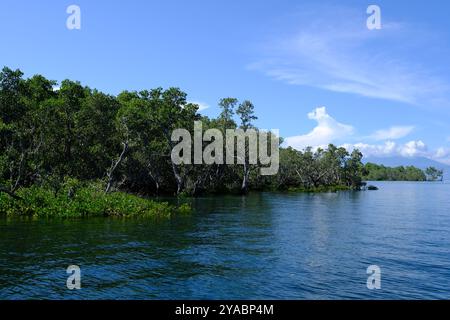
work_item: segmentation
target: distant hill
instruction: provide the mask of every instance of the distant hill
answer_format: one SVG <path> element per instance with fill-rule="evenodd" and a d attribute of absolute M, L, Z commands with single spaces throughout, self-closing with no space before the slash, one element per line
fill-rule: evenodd
<path fill-rule="evenodd" d="M 421 169 L 425 169 L 428 167 L 432 166 L 436 168 L 444 171 L 444 180 L 450 180 L 450 166 L 424 157 L 410 157 L 412 158 L 406 157 L 364 157 L 362 162 L 366 163 L 371 162 L 379 165 L 383 165 L 388 167 L 409 166 L 413 166 L 417 167 Z"/>

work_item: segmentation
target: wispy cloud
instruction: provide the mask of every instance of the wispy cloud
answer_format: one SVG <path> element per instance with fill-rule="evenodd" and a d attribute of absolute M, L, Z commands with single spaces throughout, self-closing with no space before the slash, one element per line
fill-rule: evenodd
<path fill-rule="evenodd" d="M 412 40 L 418 33 L 405 24 L 384 22 L 381 30 L 368 30 L 365 26 L 365 17 L 361 12 L 350 9 L 320 7 L 315 11 L 309 10 L 298 18 L 300 31 L 294 33 L 281 39 L 275 39 L 265 46 L 262 58 L 249 66 L 251 69 L 258 70 L 276 79 L 290 84 L 316 87 L 332 91 L 421 105 L 449 104 L 449 84 L 426 68 L 418 61 L 413 60 L 415 50 L 423 50 L 423 46 Z"/>
<path fill-rule="evenodd" d="M 209 108 L 210 106 L 207 104 L 203 102 L 195 101 L 190 101 L 190 103 L 198 105 L 198 111 L 202 111 Z"/>
<path fill-rule="evenodd" d="M 400 139 L 407 136 L 408 135 L 413 131 L 415 127 L 413 126 L 393 126 L 387 129 L 383 129 L 379 130 L 372 134 L 369 138 L 379 141 L 382 140 L 393 140 Z"/>

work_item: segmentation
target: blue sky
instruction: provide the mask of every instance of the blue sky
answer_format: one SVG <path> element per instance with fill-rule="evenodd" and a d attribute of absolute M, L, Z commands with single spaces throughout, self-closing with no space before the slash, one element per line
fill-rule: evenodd
<path fill-rule="evenodd" d="M 219 1 L 84 1 L 49 1 L 0 0 L 0 64 L 21 69 L 27 77 L 37 73 L 58 81 L 70 78 L 114 95 L 125 89 L 132 90 L 176 86 L 187 92 L 190 100 L 208 107 L 201 112 L 209 116 L 218 115 L 217 100 L 229 96 L 253 100 L 259 119 L 256 124 L 261 128 L 278 129 L 289 145 L 300 148 L 306 145 L 324 145 L 330 142 L 350 148 L 359 147 L 367 156 L 423 156 L 450 164 L 450 25 L 448 1 L 299 1 L 261 0 L 239 1 L 235 0 Z M 81 30 L 66 29 L 67 7 L 73 3 L 81 8 Z M 382 29 L 368 30 L 366 9 L 372 3 L 381 8 Z"/>

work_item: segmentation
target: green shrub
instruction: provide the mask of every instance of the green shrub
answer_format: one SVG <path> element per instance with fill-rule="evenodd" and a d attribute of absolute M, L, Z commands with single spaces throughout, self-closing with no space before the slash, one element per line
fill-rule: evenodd
<path fill-rule="evenodd" d="M 81 185 L 76 181 L 72 180 L 65 183 L 61 191 L 56 194 L 51 189 L 35 186 L 18 190 L 17 194 L 23 200 L 15 200 L 6 194 L 0 193 L 0 214 L 11 216 L 54 217 L 60 217 L 64 218 L 75 217 L 163 217 L 168 218 L 175 214 L 187 214 L 191 212 L 190 207 L 186 204 L 176 207 L 164 202 L 157 202 L 122 192 L 104 193 L 98 184 L 90 184 L 86 186 Z"/>

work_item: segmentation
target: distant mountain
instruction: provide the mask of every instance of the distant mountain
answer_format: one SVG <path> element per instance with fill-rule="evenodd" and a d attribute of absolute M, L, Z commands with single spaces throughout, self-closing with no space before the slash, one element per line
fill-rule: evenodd
<path fill-rule="evenodd" d="M 424 157 L 365 157 L 363 159 L 364 164 L 369 162 L 390 167 L 407 166 L 413 166 L 417 167 L 421 169 L 425 169 L 428 167 L 432 166 L 436 168 L 444 171 L 444 180 L 450 180 L 450 166 Z"/>

